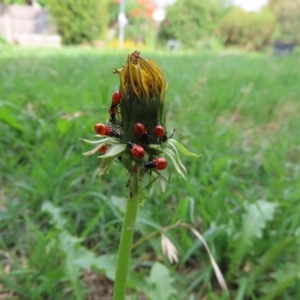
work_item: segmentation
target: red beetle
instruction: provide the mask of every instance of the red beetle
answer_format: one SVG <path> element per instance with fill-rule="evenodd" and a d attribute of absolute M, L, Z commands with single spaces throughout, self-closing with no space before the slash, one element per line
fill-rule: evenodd
<path fill-rule="evenodd" d="M 117 106 L 120 102 L 122 98 L 122 95 L 120 91 L 117 91 L 113 93 L 112 98 L 112 106 Z"/>
<path fill-rule="evenodd" d="M 165 142 L 170 138 L 172 137 L 175 131 L 175 128 L 169 138 L 167 137 L 167 133 L 162 125 L 156 125 L 154 129 L 155 130 L 153 130 L 157 137 L 161 139 L 164 143 Z"/>
<path fill-rule="evenodd" d="M 147 134 L 146 127 L 143 123 L 136 123 L 135 125 L 134 123 L 133 129 L 135 134 L 139 136 L 139 137 L 143 135 L 143 134 Z"/>
<path fill-rule="evenodd" d="M 100 147 L 98 151 L 102 154 L 106 153 L 106 152 L 108 148 L 108 146 L 106 145 L 104 145 Z"/>
<path fill-rule="evenodd" d="M 95 123 L 94 129 L 97 134 L 104 136 L 116 137 L 119 138 L 120 136 L 120 134 L 113 128 L 105 125 L 101 123 L 97 123 L 96 125 Z"/>
<path fill-rule="evenodd" d="M 163 170 L 167 168 L 168 163 L 166 159 L 162 157 L 157 157 L 159 158 L 155 158 L 155 159 L 144 164 L 144 168 L 147 169 Z"/>
<path fill-rule="evenodd" d="M 128 142 L 127 145 L 128 148 L 132 150 L 131 151 L 132 156 L 139 158 L 143 158 L 145 154 L 145 151 L 143 147 L 137 144 L 131 143 L 133 142 Z"/>

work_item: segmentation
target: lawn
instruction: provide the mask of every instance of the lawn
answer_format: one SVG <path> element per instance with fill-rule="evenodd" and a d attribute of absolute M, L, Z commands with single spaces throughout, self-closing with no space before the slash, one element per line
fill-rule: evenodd
<path fill-rule="evenodd" d="M 296 53 L 289 57 L 274 57 L 263 54 L 227 53 L 179 53 L 142 52 L 143 57 L 154 59 L 165 73 L 169 84 L 167 92 L 167 124 L 169 132 L 176 128 L 174 137 L 192 151 L 202 155 L 200 160 L 182 156 L 182 160 L 188 171 L 188 180 L 184 180 L 170 167 L 172 183 L 163 194 L 156 184 L 150 191 L 149 197 L 139 213 L 132 257 L 132 266 L 128 282 L 128 299 L 143 299 L 143 293 L 150 300 L 243 299 L 300 299 L 300 256 L 299 252 L 300 232 L 300 70 L 300 56 Z M 128 52 L 74 48 L 50 49 L 23 49 L 4 46 L 0 49 L 0 187 L 0 299 L 52 300 L 73 299 L 110 299 L 126 193 L 126 171 L 116 162 L 109 174 L 99 177 L 94 174 L 100 162 L 96 155 L 86 157 L 81 154 L 91 148 L 78 138 L 94 139 L 94 123 L 107 122 L 112 93 L 118 89 L 119 80 L 112 70 L 123 66 Z M 178 250 L 179 262 L 171 265 L 160 246 L 160 231 L 165 227 L 173 225 L 180 220 L 191 225 L 203 234 L 224 276 L 231 296 L 222 293 L 204 246 L 192 233 L 178 226 L 167 231 L 167 235 Z"/>

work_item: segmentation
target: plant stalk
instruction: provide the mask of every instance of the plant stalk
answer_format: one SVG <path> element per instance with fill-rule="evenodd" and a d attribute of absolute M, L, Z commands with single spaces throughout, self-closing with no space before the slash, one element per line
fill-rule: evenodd
<path fill-rule="evenodd" d="M 116 274 L 115 278 L 113 296 L 113 300 L 125 300 L 126 292 L 126 285 L 132 244 L 134 232 L 134 228 L 137 216 L 138 209 L 140 200 L 140 193 L 138 175 L 134 174 L 131 178 L 131 180 L 128 194 L 124 220 L 123 222 L 118 254 L 117 263 Z"/>

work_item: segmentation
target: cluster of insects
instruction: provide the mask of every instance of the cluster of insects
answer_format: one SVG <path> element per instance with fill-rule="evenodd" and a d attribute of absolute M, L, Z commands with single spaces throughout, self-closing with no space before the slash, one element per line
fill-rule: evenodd
<path fill-rule="evenodd" d="M 145 171 L 152 170 L 157 171 L 166 169 L 168 165 L 167 160 L 163 157 L 156 157 L 156 155 L 150 155 L 151 159 L 148 161 L 143 161 L 143 159 L 146 154 L 147 147 L 154 139 L 159 143 L 165 143 L 172 136 L 174 132 L 168 137 L 165 129 L 162 124 L 158 124 L 153 128 L 151 132 L 148 131 L 146 125 L 141 121 L 139 121 L 133 125 L 132 131 L 138 142 L 136 143 L 132 141 L 126 141 L 122 140 L 122 126 L 120 120 L 120 103 L 122 100 L 122 95 L 120 91 L 115 91 L 112 96 L 112 101 L 109 110 L 109 121 L 108 125 L 100 123 L 95 124 L 94 129 L 97 134 L 103 136 L 119 138 L 122 143 L 126 144 L 126 147 L 129 151 L 129 155 L 132 160 L 136 162 L 133 167 L 132 172 L 136 172 L 137 168 L 137 165 L 141 165 Z M 103 154 L 109 149 L 109 145 L 105 145 L 98 149 L 100 153 Z"/>

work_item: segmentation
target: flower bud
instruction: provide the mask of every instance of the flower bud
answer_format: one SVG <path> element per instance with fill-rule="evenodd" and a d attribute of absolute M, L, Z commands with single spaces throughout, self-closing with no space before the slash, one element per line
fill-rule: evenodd
<path fill-rule="evenodd" d="M 118 74 L 120 78 L 120 89 L 113 94 L 111 104 L 108 110 L 109 114 L 109 126 L 102 123 L 97 123 L 94 128 L 100 140 L 96 141 L 82 140 L 88 143 L 97 145 L 94 149 L 84 153 L 84 155 L 91 155 L 100 151 L 102 162 L 96 174 L 102 175 L 108 171 L 116 158 L 128 171 L 129 176 L 138 176 L 141 181 L 145 174 L 156 174 L 157 178 L 161 177 L 163 182 L 169 180 L 160 173 L 167 174 L 168 160 L 171 161 L 176 171 L 185 179 L 186 170 L 180 159 L 179 151 L 188 156 L 199 157 L 199 156 L 189 151 L 180 143 L 172 138 L 175 128 L 171 134 L 166 131 L 166 116 L 164 104 L 165 95 L 167 84 L 164 74 L 154 61 L 140 57 L 140 52 L 136 51 L 129 55 L 125 64 L 122 68 L 114 70 Z"/>
<path fill-rule="evenodd" d="M 139 52 L 136 51 L 129 55 L 126 64 L 120 69 L 116 69 L 115 73 L 119 74 L 120 78 L 120 91 L 122 95 L 122 100 L 120 103 L 120 114 L 121 136 L 124 141 L 130 141 L 147 146 L 147 144 L 158 144 L 159 140 L 153 130 L 159 124 L 166 126 L 165 121 L 164 101 L 167 85 L 164 74 L 156 64 L 151 60 L 147 60 L 141 57 Z M 137 125 L 135 124 L 143 124 L 146 130 L 144 135 L 140 135 L 136 134 L 134 129 Z"/>

